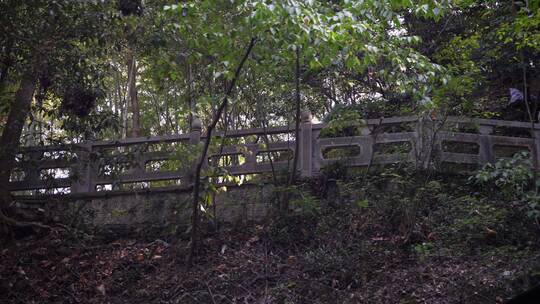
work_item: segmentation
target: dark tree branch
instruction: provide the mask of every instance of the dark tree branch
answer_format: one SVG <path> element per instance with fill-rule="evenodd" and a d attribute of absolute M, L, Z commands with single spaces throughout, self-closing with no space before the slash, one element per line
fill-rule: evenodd
<path fill-rule="evenodd" d="M 293 163 L 293 167 L 290 174 L 288 184 L 291 185 L 295 182 L 296 177 L 296 173 L 299 155 L 299 148 L 300 144 L 299 137 L 301 104 L 300 87 L 300 53 L 299 46 L 296 49 L 296 56 L 295 79 L 295 85 L 296 93 L 295 91 L 296 98 L 295 113 L 295 149 Z"/>
<path fill-rule="evenodd" d="M 256 37 L 253 37 L 250 42 L 245 53 L 236 70 L 233 78 L 228 86 L 224 97 L 215 114 L 211 123 L 207 129 L 206 137 L 202 153 L 195 169 L 194 176 L 193 192 L 192 211 L 192 216 L 191 239 L 190 250 L 187 262 L 189 266 L 193 266 L 193 259 L 197 249 L 198 243 L 199 208 L 199 201 L 200 183 L 201 171 L 206 159 L 210 143 L 211 143 L 212 133 L 220 119 L 224 110 L 228 103 L 228 100 L 234 88 L 244 64 L 248 58 L 256 42 Z"/>

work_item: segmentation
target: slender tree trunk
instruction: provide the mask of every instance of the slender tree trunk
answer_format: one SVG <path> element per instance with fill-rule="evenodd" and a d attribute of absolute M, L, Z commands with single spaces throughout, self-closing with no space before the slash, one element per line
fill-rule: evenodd
<path fill-rule="evenodd" d="M 535 193 L 538 193 L 539 188 L 537 184 L 539 166 L 538 153 L 536 145 L 537 140 L 534 125 L 535 120 L 534 113 L 531 108 L 529 104 L 527 78 L 527 70 L 526 66 L 525 57 L 522 50 L 521 52 L 522 77 L 523 85 L 523 89 L 524 101 L 530 124 L 530 129 L 531 137 L 533 141 L 531 148 L 531 157 L 533 165 L 533 178 L 535 190 Z"/>
<path fill-rule="evenodd" d="M 7 79 L 9 72 L 10 69 L 13 64 L 13 61 L 11 57 L 11 52 L 13 45 L 13 40 L 9 37 L 8 40 L 4 47 L 3 54 L 4 52 L 3 61 L 3 65 L 1 70 L 0 71 L 0 92 L 3 88 L 4 84 Z"/>
<path fill-rule="evenodd" d="M 300 141 L 299 135 L 300 131 L 301 102 L 300 85 L 300 52 L 299 47 L 296 48 L 295 81 L 295 98 L 296 102 L 295 107 L 295 147 L 293 163 L 293 167 L 290 173 L 288 184 L 290 186 L 295 183 L 298 161 L 299 157 Z M 284 207 L 287 208 L 288 203 L 286 202 Z"/>
<path fill-rule="evenodd" d="M 169 125 L 170 125 L 170 129 L 169 133 L 173 132 L 174 133 L 179 133 L 179 131 L 176 124 L 174 122 L 173 124 L 173 119 L 171 118 L 171 114 L 170 112 L 168 98 L 166 97 L 164 101 L 165 111 L 165 117 Z"/>
<path fill-rule="evenodd" d="M 122 110 L 123 100 L 121 84 L 120 80 L 120 76 L 118 70 L 115 70 L 114 76 L 115 81 L 115 85 L 116 101 L 114 108 L 114 112 L 121 120 L 122 116 Z"/>
<path fill-rule="evenodd" d="M 127 100 L 127 99 L 124 99 L 124 101 L 122 104 L 121 112 L 122 116 L 121 120 L 122 124 L 122 135 L 121 133 L 122 138 L 127 138 L 128 136 L 128 124 L 129 104 Z"/>
<path fill-rule="evenodd" d="M 190 250 L 187 261 L 188 266 L 192 266 L 194 257 L 198 247 L 199 205 L 200 183 L 201 171 L 207 157 L 207 153 L 211 142 L 212 133 L 220 119 L 224 110 L 228 103 L 228 99 L 231 95 L 244 64 L 248 58 L 256 42 L 256 37 L 252 38 L 242 59 L 237 67 L 235 74 L 226 91 L 225 96 L 214 114 L 211 124 L 207 127 L 206 136 L 203 149 L 196 167 L 194 174 L 193 195 L 192 199 L 191 238 Z"/>
<path fill-rule="evenodd" d="M 193 90 L 192 67 L 191 63 L 187 63 L 187 72 L 188 92 L 189 113 L 188 118 L 189 130 L 191 133 L 192 129 L 193 115 L 195 112 L 195 102 L 193 96 Z"/>
<path fill-rule="evenodd" d="M 3 89 L 5 81 L 7 80 L 7 78 L 10 66 L 6 65 L 1 69 L 0 74 L 0 90 Z"/>
<path fill-rule="evenodd" d="M 17 92 L 9 112 L 7 122 L 3 130 L 0 140 L 0 224 L 5 225 L 8 219 L 4 214 L 11 197 L 8 186 L 10 178 L 11 172 L 15 164 L 15 156 L 19 148 L 20 139 L 24 125 L 30 109 L 37 79 L 37 73 L 32 69 L 24 74 Z"/>
<path fill-rule="evenodd" d="M 527 82 L 528 82 L 527 75 L 527 62 L 523 48 L 520 51 L 520 62 L 522 71 L 523 91 L 523 98 L 530 124 L 530 130 L 533 143 L 531 151 L 531 156 L 533 164 L 533 180 L 536 194 L 539 190 L 537 183 L 539 166 L 538 153 L 536 145 L 536 140 L 537 140 L 535 131 L 534 124 L 536 118 L 533 113 L 529 104 L 528 92 L 529 88 Z M 515 3 L 516 2 L 512 1 L 512 6 L 514 17 L 517 17 L 517 11 L 515 7 Z M 526 6 L 528 10 L 528 2 L 526 2 Z"/>
<path fill-rule="evenodd" d="M 163 125 L 161 122 L 161 117 L 162 111 L 161 109 L 158 101 L 154 94 L 151 94 L 151 99 L 153 107 L 154 105 L 156 115 L 155 128 L 155 129 L 150 128 L 149 131 L 153 135 L 155 131 L 159 135 L 169 134 L 168 127 L 168 122 L 165 116 L 165 120 Z"/>
<path fill-rule="evenodd" d="M 136 84 L 137 66 L 136 60 L 133 51 L 129 51 L 128 60 L 128 94 L 130 99 L 130 103 L 132 112 L 132 137 L 139 137 L 141 132 L 140 121 L 140 112 L 139 103 Z"/>
<path fill-rule="evenodd" d="M 297 168 L 299 156 L 300 142 L 300 127 L 301 105 L 300 82 L 300 50 L 298 45 L 296 49 L 295 72 L 295 145 L 292 168 L 289 174 L 289 177 L 287 183 L 287 189 L 280 198 L 278 196 L 279 207 L 281 214 L 286 215 L 289 209 L 290 191 L 290 187 L 295 183 L 296 179 Z"/>
<path fill-rule="evenodd" d="M 118 103 L 118 110 L 121 127 L 119 137 L 124 138 L 128 137 L 128 120 L 127 120 L 129 109 L 126 93 L 127 89 L 127 86 L 123 86 L 124 82 L 122 78 L 121 67 L 119 67 L 115 74 L 116 78 L 117 86 L 118 98 L 119 96 Z M 129 73 L 128 76 L 129 78 Z"/>
<path fill-rule="evenodd" d="M 6 81 L 7 83 L 7 79 L 9 72 L 10 67 L 9 65 L 5 65 L 0 72 L 0 92 L 2 92 L 5 86 Z"/>
<path fill-rule="evenodd" d="M 24 74 L 19 88 L 16 93 L 14 101 L 11 106 L 6 125 L 3 130 L 0 142 L 0 162 L 3 166 L 0 166 L 0 187 L 4 187 L 7 183 L 14 163 L 14 157 L 17 152 L 24 124 L 29 112 L 37 78 L 36 74 L 32 71 Z"/>

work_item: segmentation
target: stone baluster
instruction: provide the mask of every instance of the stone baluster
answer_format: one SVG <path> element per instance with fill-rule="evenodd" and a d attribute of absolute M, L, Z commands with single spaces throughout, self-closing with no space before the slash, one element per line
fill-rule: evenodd
<path fill-rule="evenodd" d="M 416 162 L 416 169 L 426 170 L 431 167 L 433 158 L 441 151 L 440 147 L 440 140 L 435 135 L 436 121 L 434 121 L 431 115 L 422 115 L 418 120 L 416 124 L 415 135 L 415 148 L 412 150 L 410 155 L 411 161 Z"/>
<path fill-rule="evenodd" d="M 301 114 L 301 120 L 299 138 L 300 142 L 299 147 L 299 165 L 300 173 L 301 177 L 308 177 L 312 176 L 312 170 L 313 172 L 312 164 L 313 160 L 312 141 L 313 141 L 312 134 L 312 116 L 310 112 L 304 109 Z"/>
<path fill-rule="evenodd" d="M 189 144 L 191 145 L 195 145 L 199 143 L 201 138 L 202 123 L 198 117 L 194 117 L 192 121 L 191 128 L 191 130 L 189 138 Z"/>
<path fill-rule="evenodd" d="M 200 143 L 201 139 L 202 127 L 202 123 L 198 117 L 193 117 L 191 127 L 191 131 L 189 135 L 189 145 L 196 146 Z M 192 184 L 194 180 L 195 171 L 200 158 L 200 151 L 195 154 L 191 155 L 194 156 L 191 165 L 189 171 L 187 175 L 188 176 L 187 180 L 188 184 Z"/>
<path fill-rule="evenodd" d="M 36 187 L 39 183 L 43 181 L 41 175 L 41 170 L 40 165 L 42 161 L 43 157 L 43 152 L 39 151 L 32 151 L 26 153 L 26 157 L 25 164 L 23 168 L 24 174 L 24 179 L 27 183 L 33 187 Z"/>
<path fill-rule="evenodd" d="M 495 159 L 493 153 L 493 146 L 491 138 L 491 134 L 493 133 L 493 126 L 485 125 L 480 125 L 479 128 L 479 163 L 482 165 L 488 163 L 493 163 Z"/>
<path fill-rule="evenodd" d="M 80 149 L 76 153 L 76 160 L 73 164 L 71 168 L 71 176 L 72 180 L 70 189 L 72 193 L 80 193 L 95 192 L 95 186 L 93 182 L 94 178 L 95 168 L 95 162 L 93 162 L 91 158 L 92 150 L 92 142 L 87 142 L 80 145 Z"/>

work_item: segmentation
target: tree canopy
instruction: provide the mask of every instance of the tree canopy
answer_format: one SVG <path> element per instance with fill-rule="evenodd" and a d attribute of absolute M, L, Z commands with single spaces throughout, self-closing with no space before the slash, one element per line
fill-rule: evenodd
<path fill-rule="evenodd" d="M 292 120 L 294 73 L 295 50 L 300 49 L 302 108 L 310 109 L 319 120 L 326 116 L 337 106 L 353 105 L 365 115 L 374 117 L 412 113 L 436 107 L 460 114 L 493 116 L 505 106 L 508 87 L 529 87 L 531 96 L 536 97 L 539 15 L 536 3 L 485 1 L 235 1 L 105 1 L 38 1 L 30 3 L 4 0 L 0 3 L 3 14 L 1 41 L 1 111 L 4 123 L 25 72 L 33 69 L 36 75 L 31 114 L 26 122 L 23 137 L 32 136 L 31 142 L 77 141 L 86 138 L 116 138 L 133 135 L 132 128 L 140 129 L 139 136 L 186 132 L 189 128 L 188 118 L 195 115 L 208 122 L 249 40 L 255 37 L 258 43 L 246 64 L 227 115 L 232 128 L 257 126 L 260 117 L 268 117 L 269 124 Z M 523 68 L 526 75 L 526 84 L 522 78 Z"/>
<path fill-rule="evenodd" d="M 290 88 L 293 83 L 295 49 L 300 48 L 303 95 L 307 107 L 322 117 L 337 103 L 355 104 L 365 100 L 408 96 L 412 102 L 429 99 L 430 87 L 444 79 L 444 68 L 418 51 L 419 38 L 409 34 L 406 28 L 405 12 L 419 17 L 439 19 L 450 6 L 432 1 L 417 3 L 409 1 L 190 1 L 179 4 L 163 1 L 72 2 L 66 1 L 23 3 L 16 1 L 2 1 L 3 21 L 2 46 L 2 112 L 6 118 L 15 93 L 25 72 L 35 69 L 36 85 L 31 118 L 24 135 L 33 128 L 39 128 L 32 142 L 51 142 L 92 137 L 115 138 L 130 135 L 129 129 L 137 127 L 146 135 L 187 131 L 186 118 L 190 112 L 206 120 L 222 94 L 247 43 L 253 36 L 258 39 L 257 47 L 246 66 L 230 111 L 236 124 L 247 127 L 256 124 L 254 108 L 282 120 L 289 120 Z M 133 112 L 131 86 L 138 98 L 138 113 Z M 139 126 L 133 126 L 133 117 L 140 117 Z M 135 58 L 134 74 L 128 60 Z M 266 101 L 255 108 L 254 100 Z"/>

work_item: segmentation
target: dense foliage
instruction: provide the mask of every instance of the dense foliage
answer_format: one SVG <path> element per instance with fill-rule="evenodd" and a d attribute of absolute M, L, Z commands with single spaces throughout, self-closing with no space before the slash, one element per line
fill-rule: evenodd
<path fill-rule="evenodd" d="M 531 99 L 537 98 L 538 68 L 538 10 L 536 2 L 463 1 L 247 1 L 188 1 L 180 4 L 173 1 L 107 1 L 103 2 L 39 1 L 31 3 L 5 0 L 1 2 L 2 20 L 0 75 L 1 82 L 0 119 L 5 122 L 14 95 L 25 72 L 32 68 L 37 76 L 33 105 L 23 136 L 33 143 L 76 140 L 84 137 L 117 138 L 135 134 L 155 135 L 188 131 L 190 115 L 196 115 L 208 122 L 249 40 L 254 36 L 259 40 L 238 84 L 233 102 L 220 126 L 233 128 L 257 126 L 267 120 L 269 125 L 292 120 L 295 50 L 300 48 L 302 105 L 321 120 L 336 106 L 355 105 L 366 118 L 418 112 L 428 107 L 438 107 L 450 112 L 469 115 L 496 116 L 507 103 L 507 92 L 510 87 L 527 88 Z"/>

